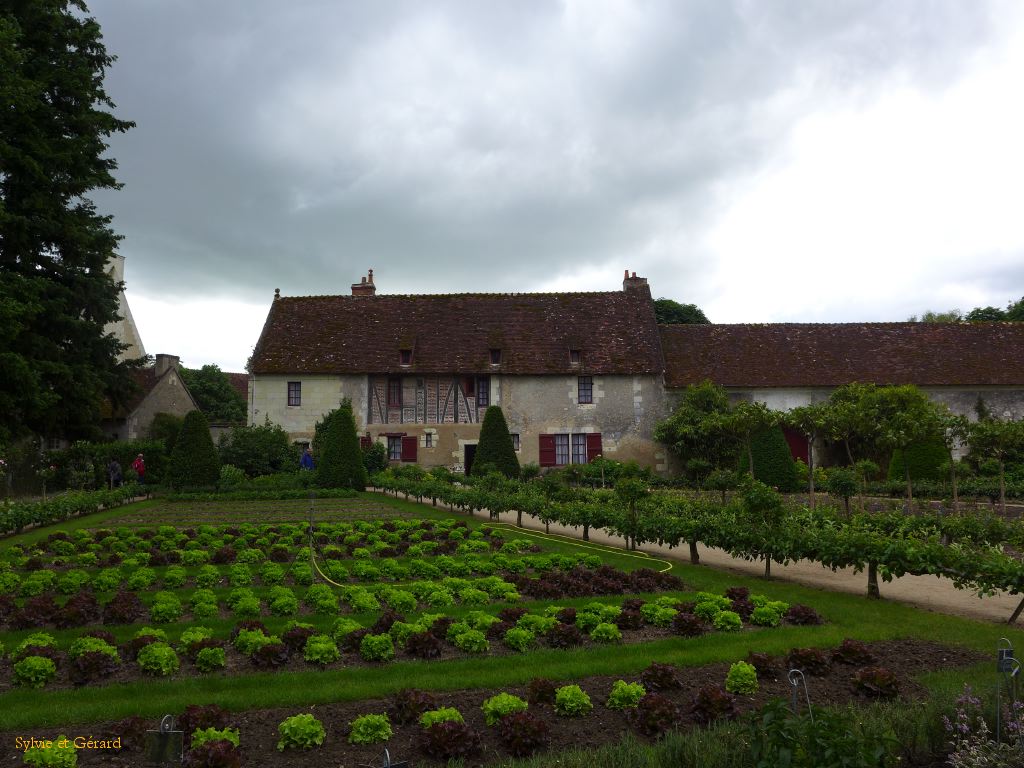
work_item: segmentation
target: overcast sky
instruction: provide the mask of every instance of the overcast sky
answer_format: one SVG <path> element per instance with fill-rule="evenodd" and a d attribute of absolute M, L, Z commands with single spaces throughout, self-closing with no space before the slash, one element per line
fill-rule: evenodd
<path fill-rule="evenodd" d="M 124 189 L 94 197 L 123 236 L 128 299 L 148 353 L 178 353 L 191 368 L 210 363 L 240 371 L 260 333 L 275 287 L 287 295 L 344 293 L 371 267 L 380 293 L 616 290 L 626 268 L 649 278 L 654 295 L 699 304 L 714 322 L 901 320 L 928 309 L 1001 305 L 1024 294 L 1024 3 L 974 0 L 777 0 L 497 2 L 286 2 L 257 0 L 92 0 L 109 52 L 119 57 L 106 78 L 118 115 L 138 126 L 110 143 Z"/>

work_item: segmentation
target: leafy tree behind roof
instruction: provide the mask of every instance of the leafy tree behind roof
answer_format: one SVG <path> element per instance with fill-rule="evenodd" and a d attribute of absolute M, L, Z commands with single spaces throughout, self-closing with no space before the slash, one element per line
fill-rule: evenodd
<path fill-rule="evenodd" d="M 209 364 L 197 369 L 180 368 L 181 376 L 197 404 L 211 422 L 246 422 L 246 402 L 231 384 L 229 377 L 216 364 Z"/>
<path fill-rule="evenodd" d="M 710 324 L 709 320 L 700 308 L 693 304 L 682 304 L 671 299 L 659 298 L 654 303 L 656 321 L 660 324 Z"/>
<path fill-rule="evenodd" d="M 119 287 L 105 271 L 120 238 L 111 227 L 111 217 L 98 212 L 88 195 L 95 190 L 120 188 L 113 175 L 117 163 L 106 154 L 108 137 L 134 126 L 112 115 L 114 105 L 103 88 L 104 73 L 114 60 L 103 47 L 99 24 L 88 16 L 84 3 L 71 0 L 4 3 L 0 15 L 0 100 L 5 107 L 0 127 L 0 157 L 4 158 L 0 182 L 0 372 L 0 440 L 30 434 L 97 437 L 102 405 L 108 398 L 116 406 L 125 402 L 133 387 L 127 371 L 142 361 L 118 362 L 117 357 L 126 347 L 103 329 L 117 319 Z"/>

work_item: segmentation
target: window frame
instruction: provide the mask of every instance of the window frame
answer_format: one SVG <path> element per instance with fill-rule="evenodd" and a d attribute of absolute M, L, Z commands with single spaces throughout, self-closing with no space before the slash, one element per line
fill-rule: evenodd
<path fill-rule="evenodd" d="M 287 381 L 287 407 L 301 407 L 301 381 Z"/>
<path fill-rule="evenodd" d="M 511 436 L 514 451 L 518 453 L 521 449 L 521 440 L 520 433 L 516 432 L 514 433 L 510 433 L 510 438 Z"/>
<path fill-rule="evenodd" d="M 403 366 L 410 366 L 412 363 L 412 359 L 413 353 L 411 349 L 399 349 L 399 364 Z"/>
<path fill-rule="evenodd" d="M 426 432 L 424 435 L 424 448 L 433 448 L 434 446 L 433 441 L 434 433 L 430 432 Z"/>
<path fill-rule="evenodd" d="M 387 380 L 387 408 L 402 408 L 402 379 L 399 377 L 389 377 Z M 397 398 L 393 397 L 397 392 Z"/>
<path fill-rule="evenodd" d="M 490 365 L 496 366 L 501 364 L 502 352 L 501 348 L 491 348 L 489 351 L 490 361 Z"/>
<path fill-rule="evenodd" d="M 490 376 L 478 376 L 476 382 L 476 393 L 475 395 L 477 408 L 490 405 L 490 394 L 489 390 L 490 380 Z"/>
<path fill-rule="evenodd" d="M 571 451 L 570 433 L 557 433 L 553 435 L 554 441 L 554 466 L 567 466 L 570 462 L 571 456 L 570 449 Z"/>
<path fill-rule="evenodd" d="M 593 394 L 593 376 L 579 376 L 577 384 L 577 404 L 582 405 L 590 405 L 594 403 Z"/>
<path fill-rule="evenodd" d="M 402 436 L 388 435 L 387 438 L 388 461 L 402 461 Z"/>
<path fill-rule="evenodd" d="M 570 460 L 572 464 L 587 464 L 587 444 L 586 433 L 572 433 L 570 439 Z"/>
<path fill-rule="evenodd" d="M 569 359 L 570 365 L 580 365 L 581 363 L 582 355 L 581 350 L 577 349 L 569 349 Z"/>

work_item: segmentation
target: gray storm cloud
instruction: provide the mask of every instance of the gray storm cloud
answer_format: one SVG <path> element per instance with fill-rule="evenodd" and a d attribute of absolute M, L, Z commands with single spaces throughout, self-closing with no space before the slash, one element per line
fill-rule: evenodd
<path fill-rule="evenodd" d="M 701 235 L 716 202 L 716 190 L 758 170 L 804 113 L 831 103 L 865 100 L 894 80 L 927 90 L 945 87 L 998 31 L 998 7 L 979 2 L 691 2 L 439 3 L 119 2 L 102 0 L 90 6 L 117 61 L 106 80 L 119 114 L 139 127 L 111 142 L 125 190 L 96 198 L 101 209 L 114 214 L 136 291 L 266 300 L 274 286 L 289 294 L 341 292 L 369 266 L 375 267 L 384 292 L 534 290 L 552 275 L 571 275 L 587 265 L 629 267 L 650 275 L 657 291 L 690 301 L 712 290 Z"/>

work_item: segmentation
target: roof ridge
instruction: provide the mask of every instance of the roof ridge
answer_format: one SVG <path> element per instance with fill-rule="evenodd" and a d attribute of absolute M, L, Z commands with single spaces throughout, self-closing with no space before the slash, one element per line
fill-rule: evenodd
<path fill-rule="evenodd" d="M 278 300 L 329 298 L 346 299 L 371 300 L 386 298 L 440 298 L 463 297 L 510 297 L 533 296 L 582 296 L 633 295 L 626 291 L 616 290 L 609 291 L 537 292 L 470 292 L 448 293 L 414 294 L 379 294 L 372 296 L 354 296 L 346 294 L 317 294 L 288 296 L 282 295 Z"/>

